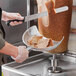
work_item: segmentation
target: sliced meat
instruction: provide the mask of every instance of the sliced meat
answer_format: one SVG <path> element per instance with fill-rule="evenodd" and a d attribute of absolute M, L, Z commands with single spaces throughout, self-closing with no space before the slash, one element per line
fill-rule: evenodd
<path fill-rule="evenodd" d="M 37 44 L 40 39 L 42 39 L 42 36 L 34 36 L 30 38 L 27 43 L 30 45 L 34 47 L 36 47 Z"/>
<path fill-rule="evenodd" d="M 48 46 L 49 40 L 50 39 L 40 39 L 38 42 L 38 43 L 37 47 L 40 48 L 46 48 Z"/>
<path fill-rule="evenodd" d="M 38 42 L 38 43 L 37 47 L 40 48 L 45 48 L 51 46 L 53 46 L 53 43 L 51 38 L 47 38 L 49 39 L 40 39 Z"/>
<path fill-rule="evenodd" d="M 33 47 L 38 48 L 45 48 L 51 46 L 53 46 L 53 43 L 51 38 L 43 39 L 43 36 L 34 36 L 32 37 L 28 40 L 28 44 Z"/>
<path fill-rule="evenodd" d="M 53 42 L 51 38 L 49 40 L 48 47 L 51 46 L 53 46 Z"/>
<path fill-rule="evenodd" d="M 45 4 L 47 8 L 49 14 L 50 13 L 53 14 L 51 13 L 56 14 L 56 11 L 54 10 L 55 8 L 55 4 L 54 0 L 49 0 L 51 1 L 47 1 Z"/>

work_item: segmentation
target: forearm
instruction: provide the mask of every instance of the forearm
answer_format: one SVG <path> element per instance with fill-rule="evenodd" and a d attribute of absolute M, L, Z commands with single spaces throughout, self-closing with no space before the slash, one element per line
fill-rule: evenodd
<path fill-rule="evenodd" d="M 5 42 L 5 46 L 0 50 L 0 54 L 1 53 L 15 57 L 17 57 L 18 53 L 18 48 L 17 47 L 12 45 L 7 42 Z"/>

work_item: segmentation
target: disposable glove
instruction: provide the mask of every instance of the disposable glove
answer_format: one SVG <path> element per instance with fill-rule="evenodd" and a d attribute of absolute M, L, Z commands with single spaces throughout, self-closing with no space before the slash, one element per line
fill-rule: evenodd
<path fill-rule="evenodd" d="M 23 20 L 25 18 L 23 17 L 18 13 L 12 13 L 4 11 L 2 11 L 2 20 L 4 21 L 13 20 L 17 19 L 18 20 Z M 20 21 L 21 22 L 13 21 L 15 22 L 11 22 L 10 25 L 13 26 L 23 23 Z"/>
<path fill-rule="evenodd" d="M 18 56 L 16 58 L 12 57 L 12 60 L 13 58 L 16 62 L 21 63 L 27 59 L 28 57 L 29 52 L 28 51 L 25 46 L 19 46 L 18 49 Z"/>

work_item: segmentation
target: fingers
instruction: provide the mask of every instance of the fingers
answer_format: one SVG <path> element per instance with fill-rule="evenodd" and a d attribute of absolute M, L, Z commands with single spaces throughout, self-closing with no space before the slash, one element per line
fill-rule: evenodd
<path fill-rule="evenodd" d="M 16 13 L 13 17 L 12 21 L 13 20 L 15 20 L 15 19 L 19 20 L 23 20 L 25 18 L 23 17 L 18 13 Z M 11 22 L 10 25 L 13 26 L 18 25 L 24 23 L 20 21 L 21 22 L 13 21 L 15 22 Z"/>
<path fill-rule="evenodd" d="M 23 17 L 18 13 L 15 14 L 15 19 L 22 20 L 25 18 Z"/>
<path fill-rule="evenodd" d="M 9 20 L 19 19 L 17 20 L 23 20 L 25 18 L 23 17 L 18 13 L 9 13 L 9 18 L 8 16 Z"/>
<path fill-rule="evenodd" d="M 18 13 L 7 13 L 6 19 L 5 17 L 4 20 L 6 21 L 13 20 L 17 20 L 15 19 L 19 20 L 23 20 L 25 18 L 23 17 Z M 15 22 L 11 22 L 10 25 L 13 26 L 18 25 L 24 23 L 20 21 L 21 22 L 13 21 Z"/>
<path fill-rule="evenodd" d="M 11 22 L 10 25 L 13 26 L 17 25 L 22 24 L 21 20 L 20 22 L 14 21 L 15 22 Z"/>
<path fill-rule="evenodd" d="M 16 58 L 12 58 L 18 63 L 21 63 L 27 59 L 29 54 L 28 49 L 27 51 L 25 46 L 19 46 L 18 49 L 18 56 Z"/>
<path fill-rule="evenodd" d="M 21 63 L 25 61 L 28 57 L 28 55 L 26 55 L 26 56 L 19 59 L 14 60 L 18 63 Z"/>

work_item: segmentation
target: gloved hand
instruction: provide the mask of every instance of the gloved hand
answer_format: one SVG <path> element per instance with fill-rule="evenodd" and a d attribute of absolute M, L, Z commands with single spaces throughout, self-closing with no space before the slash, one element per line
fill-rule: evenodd
<path fill-rule="evenodd" d="M 25 46 L 19 46 L 18 49 L 18 56 L 16 58 L 12 57 L 12 60 L 13 58 L 16 62 L 21 63 L 28 58 L 28 55 L 29 53 Z"/>
<path fill-rule="evenodd" d="M 25 18 L 23 17 L 18 13 L 11 13 L 4 11 L 2 11 L 2 20 L 5 21 L 18 19 L 19 20 L 23 20 Z M 21 22 L 13 21 L 15 22 L 11 22 L 10 25 L 13 26 L 23 23 Z"/>

